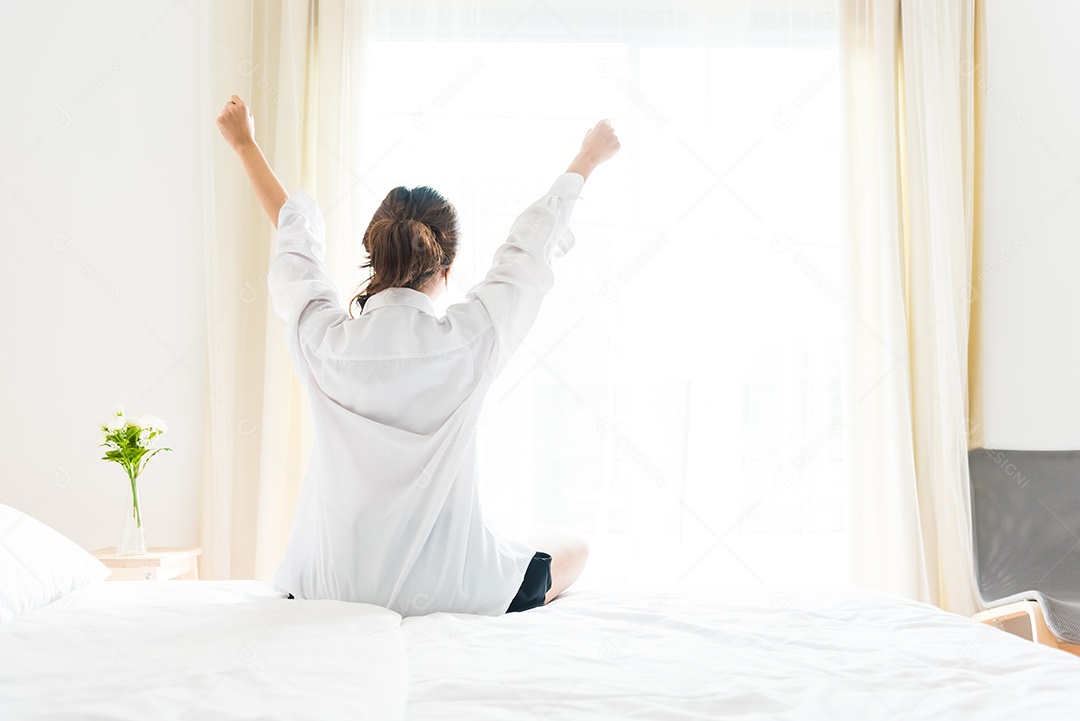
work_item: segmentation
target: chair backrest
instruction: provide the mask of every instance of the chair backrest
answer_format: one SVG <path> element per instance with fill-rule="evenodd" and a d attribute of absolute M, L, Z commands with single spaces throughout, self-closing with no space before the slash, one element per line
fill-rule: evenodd
<path fill-rule="evenodd" d="M 1055 598 L 1080 598 L 1080 451 L 1023 451 L 976 449 L 969 452 L 975 568 L 980 593 L 984 602 L 989 604 L 1033 591 Z"/>

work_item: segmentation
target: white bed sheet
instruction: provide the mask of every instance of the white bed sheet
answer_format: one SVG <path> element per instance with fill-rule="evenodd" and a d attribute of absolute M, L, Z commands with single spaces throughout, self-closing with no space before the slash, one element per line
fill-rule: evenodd
<path fill-rule="evenodd" d="M 619 719 L 691 720 L 708 719 L 886 719 L 893 721 L 973 719 L 1075 719 L 1080 695 L 1080 657 L 1027 641 L 926 604 L 871 590 L 822 587 L 759 587 L 658 593 L 625 590 L 572 590 L 548 606 L 501 617 L 438 614 L 404 619 L 410 678 L 406 718 L 412 721 L 440 719 L 498 720 Z"/>
<path fill-rule="evenodd" d="M 406 697 L 406 659 L 399 614 L 373 605 L 330 601 L 291 600 L 261 581 L 97 582 L 0 628 L 0 720 L 32 720 L 161 719 L 191 721 L 250 719 L 401 719 Z"/>

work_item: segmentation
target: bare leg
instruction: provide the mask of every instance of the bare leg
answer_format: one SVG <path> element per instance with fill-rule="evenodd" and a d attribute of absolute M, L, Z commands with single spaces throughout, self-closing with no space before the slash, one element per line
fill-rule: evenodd
<path fill-rule="evenodd" d="M 561 531 L 554 531 L 530 535 L 525 542 L 537 550 L 548 553 L 552 557 L 551 566 L 552 585 L 545 597 L 545 605 L 558 596 L 578 579 L 584 569 L 589 553 L 588 545 L 581 537 L 569 532 Z"/>

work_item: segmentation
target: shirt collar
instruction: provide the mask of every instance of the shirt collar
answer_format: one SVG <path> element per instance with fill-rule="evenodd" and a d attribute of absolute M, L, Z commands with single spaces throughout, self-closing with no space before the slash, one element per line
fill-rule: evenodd
<path fill-rule="evenodd" d="M 378 292 L 370 296 L 364 304 L 360 315 L 364 315 L 380 307 L 395 305 L 408 306 L 431 315 L 435 315 L 434 307 L 430 298 L 424 292 L 404 287 L 391 287 Z"/>

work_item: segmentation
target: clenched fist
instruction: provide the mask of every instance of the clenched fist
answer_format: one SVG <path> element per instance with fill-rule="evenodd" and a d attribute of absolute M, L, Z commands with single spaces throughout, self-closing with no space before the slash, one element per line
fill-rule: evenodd
<path fill-rule="evenodd" d="M 227 103 L 217 119 L 217 125 L 223 137 L 232 148 L 237 149 L 249 143 L 254 143 L 254 119 L 248 108 L 242 99 L 234 94 Z"/>
<path fill-rule="evenodd" d="M 606 118 L 598 122 L 586 135 L 582 143 L 581 154 L 587 156 L 596 166 L 607 160 L 617 153 L 621 146 L 612 126 Z"/>
<path fill-rule="evenodd" d="M 603 119 L 587 132 L 578 153 L 567 170 L 581 175 L 587 180 L 592 171 L 599 165 L 608 160 L 618 152 L 621 146 L 618 138 L 615 134 L 611 124 L 607 119 Z"/>

